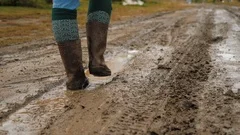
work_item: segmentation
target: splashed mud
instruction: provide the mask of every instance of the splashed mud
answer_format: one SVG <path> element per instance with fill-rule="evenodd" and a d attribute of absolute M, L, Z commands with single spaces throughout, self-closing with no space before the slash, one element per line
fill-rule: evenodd
<path fill-rule="evenodd" d="M 92 90 L 99 86 L 99 85 L 103 85 L 108 83 L 112 81 L 114 77 L 116 77 L 117 74 L 123 70 L 126 65 L 133 57 L 137 55 L 139 51 L 135 50 L 128 51 L 126 50 L 121 50 L 121 52 L 120 52 L 112 58 L 109 59 L 111 60 L 106 61 L 107 66 L 111 69 L 112 75 L 107 77 L 97 77 L 90 74 L 88 68 L 85 72 L 86 76 L 87 76 L 90 82 L 90 86 L 86 89 L 88 90 Z"/>

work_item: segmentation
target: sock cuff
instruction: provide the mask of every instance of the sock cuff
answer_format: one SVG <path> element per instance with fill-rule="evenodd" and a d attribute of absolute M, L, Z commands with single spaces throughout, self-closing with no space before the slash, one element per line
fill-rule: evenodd
<path fill-rule="evenodd" d="M 89 13 L 87 18 L 87 22 L 91 22 L 95 21 L 100 22 L 105 24 L 109 24 L 110 20 L 110 16 L 107 12 L 103 11 L 94 11 L 96 12 Z"/>
<path fill-rule="evenodd" d="M 78 40 L 79 38 L 78 26 L 76 18 L 75 20 L 71 19 L 66 19 L 64 20 L 54 20 L 52 21 L 52 25 L 54 36 L 56 40 L 58 43 L 68 41 Z"/>

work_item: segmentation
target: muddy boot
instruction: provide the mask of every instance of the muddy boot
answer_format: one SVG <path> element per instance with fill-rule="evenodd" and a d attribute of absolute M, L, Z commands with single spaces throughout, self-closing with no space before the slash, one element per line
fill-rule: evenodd
<path fill-rule="evenodd" d="M 53 33 L 57 43 L 61 56 L 67 75 L 68 80 L 66 84 L 68 90 L 76 90 L 83 89 L 87 87 L 89 83 L 84 73 L 84 70 L 82 64 L 82 55 L 80 37 L 79 39 L 78 24 L 76 19 L 77 17 L 77 11 L 76 9 L 72 10 L 73 9 L 57 8 L 53 8 L 52 11 L 52 21 Z M 67 3 L 59 1 L 54 1 L 55 6 L 61 4 L 65 5 L 69 5 L 72 1 L 65 1 L 69 3 Z M 58 4 L 56 3 L 55 2 L 59 2 Z"/>
<path fill-rule="evenodd" d="M 62 43 L 58 43 L 58 46 L 61 57 L 64 65 L 68 80 L 66 84 L 68 90 L 78 90 L 86 88 L 89 84 L 88 79 L 86 78 L 82 64 L 82 57 L 81 44 L 79 40 L 74 40 L 76 41 L 69 41 Z"/>
<path fill-rule="evenodd" d="M 90 0 L 89 3 L 87 22 L 86 26 L 87 32 L 88 49 L 89 53 L 89 70 L 90 74 L 92 74 L 96 76 L 110 76 L 111 74 L 111 70 L 106 66 L 104 58 L 104 53 L 106 49 L 107 38 L 108 28 L 110 20 L 112 8 L 112 0 Z"/>
<path fill-rule="evenodd" d="M 106 49 L 107 37 L 108 28 L 108 24 L 100 23 L 102 22 L 93 21 L 87 23 L 87 39 L 88 43 L 89 61 L 89 72 L 95 76 L 110 76 L 111 74 L 111 70 L 106 66 L 104 58 L 104 53 Z"/>

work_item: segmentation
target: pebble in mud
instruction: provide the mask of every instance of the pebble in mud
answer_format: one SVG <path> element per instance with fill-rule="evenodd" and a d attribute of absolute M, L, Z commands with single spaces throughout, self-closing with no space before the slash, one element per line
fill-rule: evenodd
<path fill-rule="evenodd" d="M 183 101 L 183 107 L 188 110 L 193 109 L 198 109 L 198 106 L 195 104 L 189 101 L 185 101 L 184 103 Z"/>

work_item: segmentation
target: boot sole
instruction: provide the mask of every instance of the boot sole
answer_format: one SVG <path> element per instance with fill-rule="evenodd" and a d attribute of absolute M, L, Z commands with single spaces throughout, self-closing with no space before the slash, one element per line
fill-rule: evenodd
<path fill-rule="evenodd" d="M 111 76 L 111 72 L 107 73 L 104 73 L 100 71 L 89 71 L 89 73 L 95 76 L 103 77 L 110 76 Z"/>

